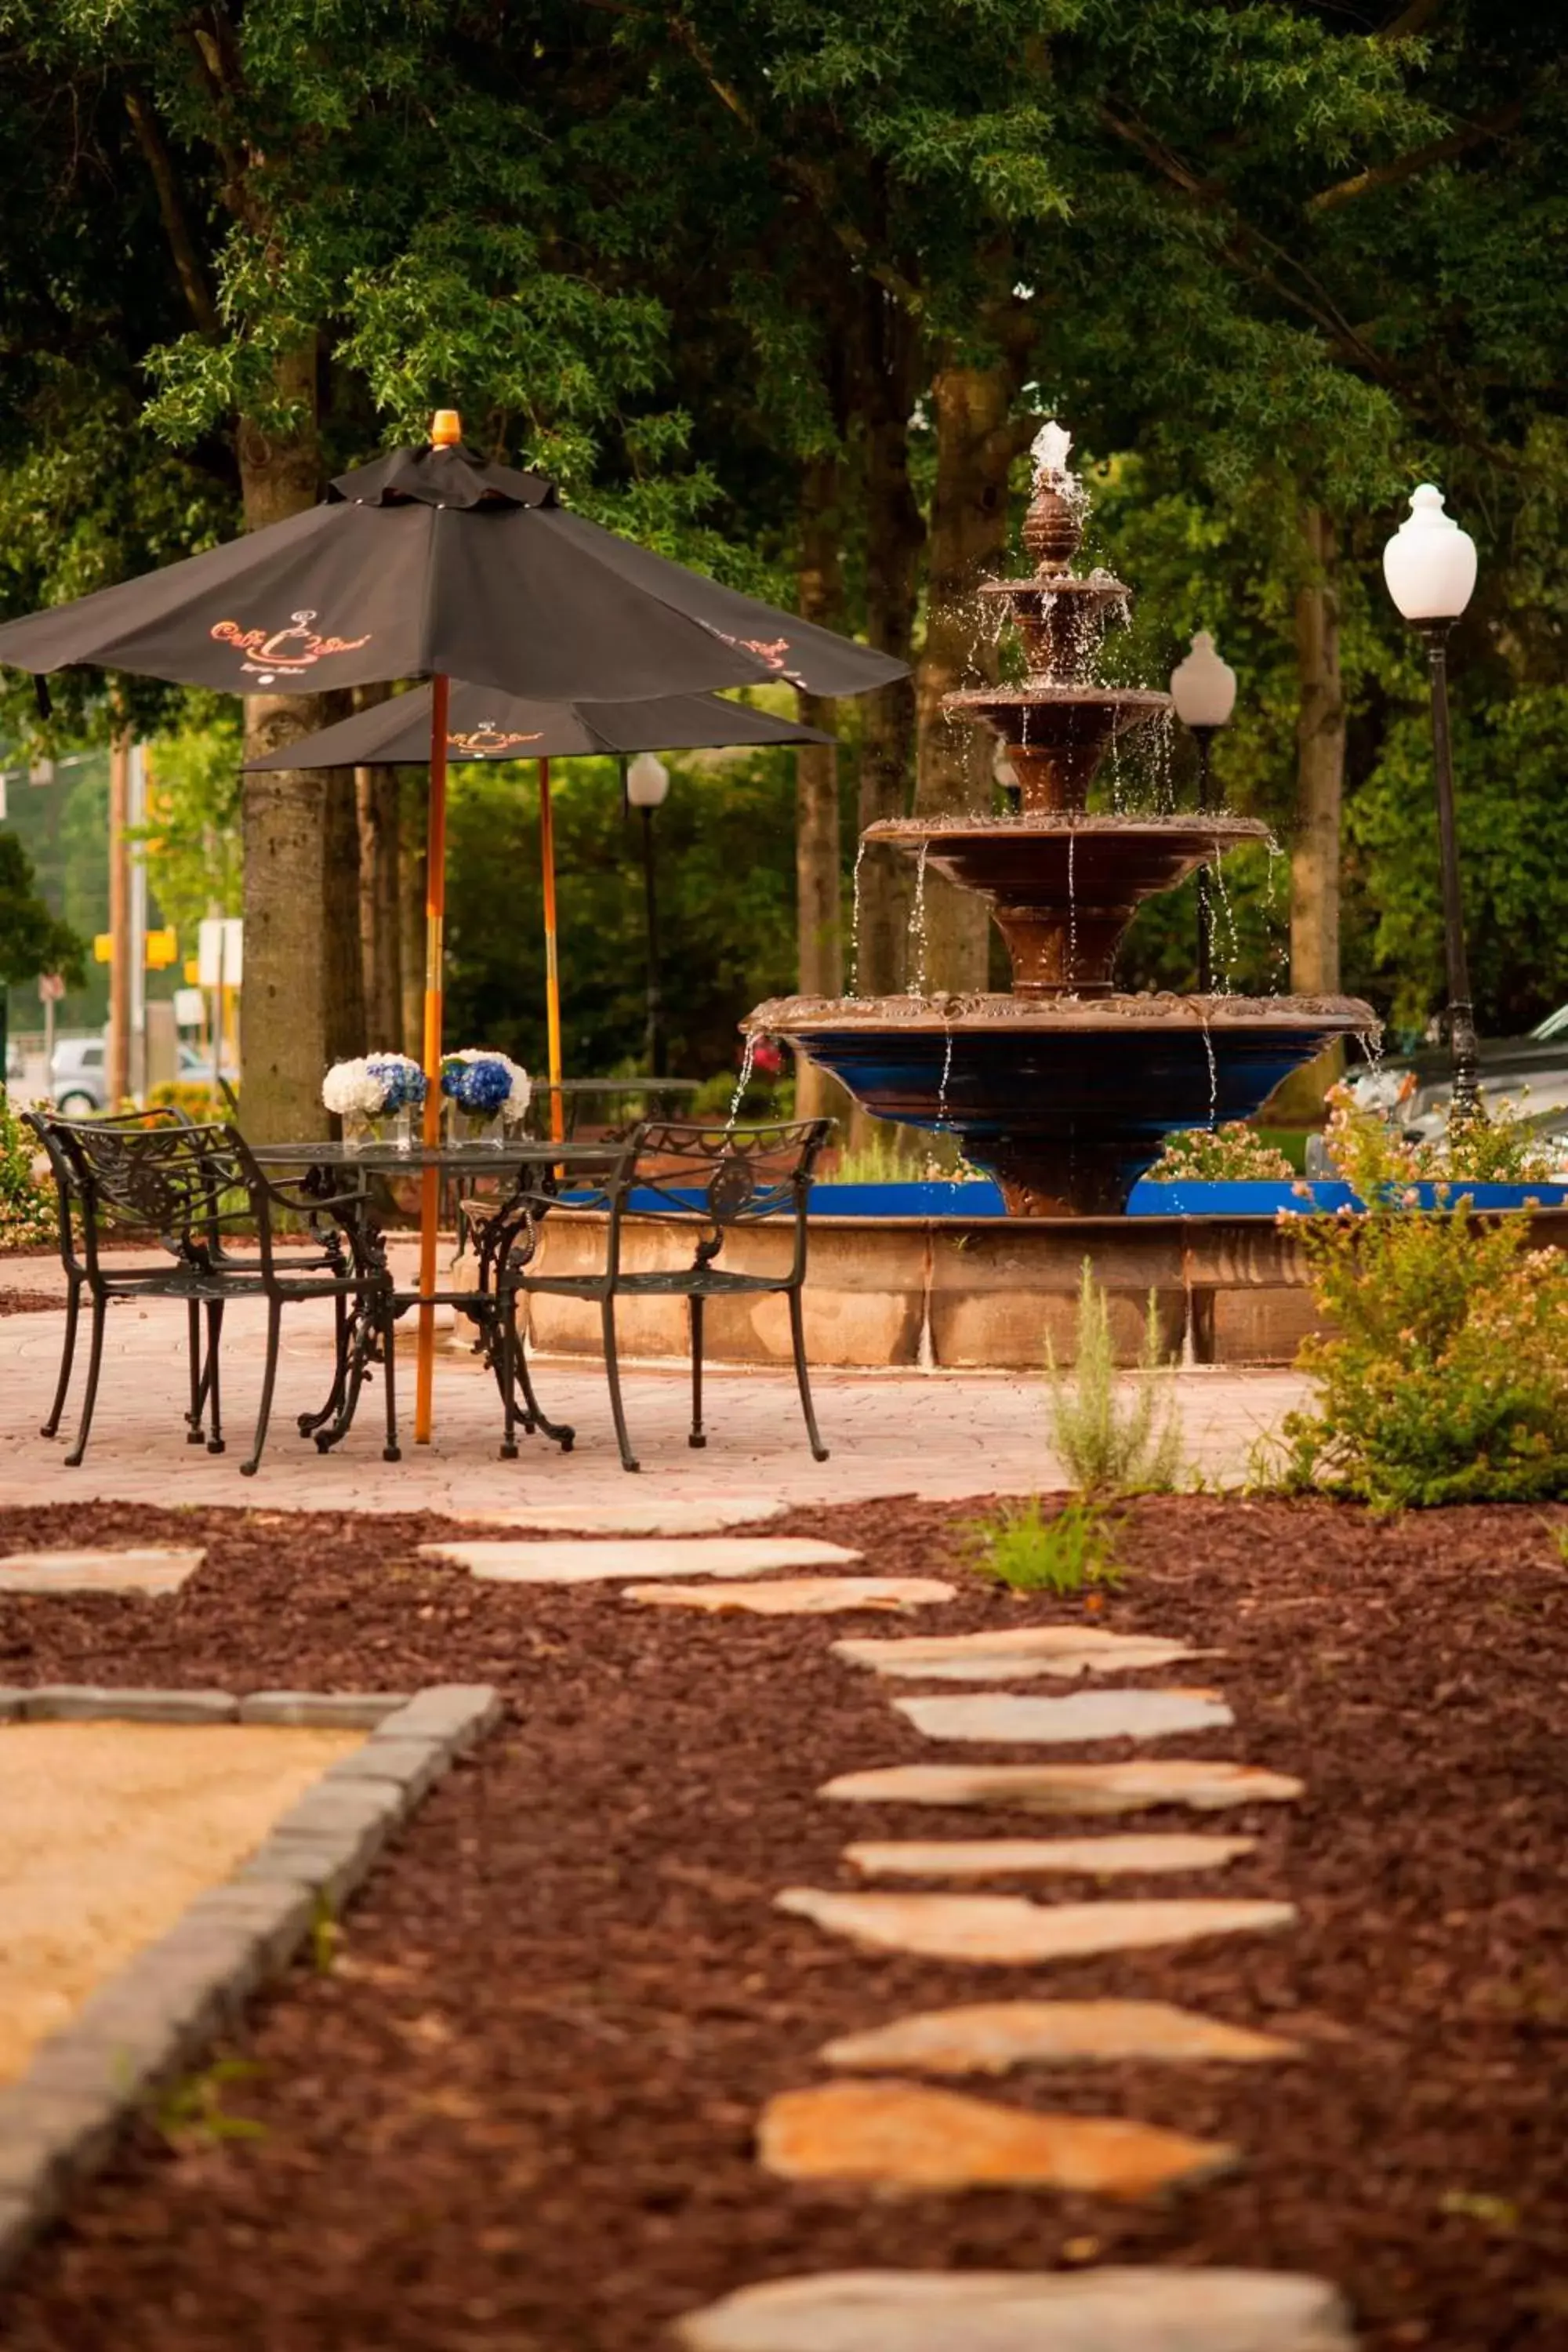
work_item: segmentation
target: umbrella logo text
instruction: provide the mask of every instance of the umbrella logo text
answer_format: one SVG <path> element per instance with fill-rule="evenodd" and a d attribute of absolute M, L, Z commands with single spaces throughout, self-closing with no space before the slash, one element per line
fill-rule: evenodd
<path fill-rule="evenodd" d="M 542 730 L 531 733 L 505 731 L 486 719 L 469 732 L 447 734 L 447 748 L 465 757 L 503 758 L 517 746 L 542 740 Z"/>
<path fill-rule="evenodd" d="M 243 672 L 255 676 L 260 685 L 270 685 L 279 677 L 301 677 L 323 658 L 355 651 L 369 642 L 371 632 L 352 640 L 315 632 L 310 625 L 318 616 L 313 609 L 294 612 L 287 627 L 272 631 L 245 628 L 240 623 L 227 618 L 211 626 L 210 637 L 250 657 L 241 663 Z"/>
<path fill-rule="evenodd" d="M 724 641 L 753 654 L 772 669 L 782 670 L 790 647 L 790 640 L 786 637 L 767 641 L 741 638 L 721 631 L 715 631 Z"/>

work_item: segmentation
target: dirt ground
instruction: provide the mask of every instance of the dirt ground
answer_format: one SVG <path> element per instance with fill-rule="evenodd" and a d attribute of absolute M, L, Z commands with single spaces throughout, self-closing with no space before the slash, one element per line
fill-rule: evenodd
<path fill-rule="evenodd" d="M 258 2009 L 220 2106 L 261 2130 L 231 2138 L 220 2117 L 169 2144 L 148 2125 L 26 2267 L 0 2317 L 6 2352 L 655 2352 L 671 2316 L 747 2282 L 796 2271 L 872 2265 L 1038 2267 L 1092 2259 L 1315 2269 L 1350 2295 L 1368 2352 L 1551 2352 L 1568 2344 L 1568 1576 L 1541 1514 L 1478 1508 L 1384 1523 L 1331 1506 L 1173 1497 L 1133 1507 L 1121 1538 L 1129 1577 L 1100 1621 L 1222 1646 L 1202 1675 L 1226 1691 L 1237 1725 L 1152 1751 L 1229 1757 L 1301 1777 L 1301 1802 L 1201 1821 L 1159 1813 L 1110 1826 L 1248 1831 L 1258 1850 L 1190 1890 L 1289 1899 L 1300 1916 L 1286 1934 L 1016 1971 L 858 1954 L 772 1906 L 785 1885 L 851 1885 L 840 1849 L 855 1836 L 998 1834 L 1033 1825 L 1012 1816 L 817 1802 L 832 1774 L 940 1754 L 893 1713 L 884 1688 L 829 1655 L 837 1633 L 891 1631 L 886 1619 L 712 1619 L 628 1605 L 608 1589 L 497 1588 L 413 1556 L 433 1519 L 138 1511 L 88 1506 L 0 1514 L 0 1550 L 106 1538 L 206 1543 L 207 1563 L 175 1599 L 0 1600 L 0 1679 L 405 1688 L 437 1678 L 495 1681 L 510 1701 L 506 1727 L 435 1793 L 351 1913 L 334 1966 L 303 1966 Z M 769 2095 L 823 2079 L 821 2044 L 920 2007 L 1041 1993 L 1169 2000 L 1302 2042 L 1300 2063 L 1227 2071 L 1133 2066 L 1013 2075 L 983 2094 L 1021 2106 L 1137 2116 L 1240 2145 L 1239 2170 L 1152 2206 L 1001 2190 L 879 2200 L 860 2191 L 773 2181 L 754 2163 L 753 2125 Z M 1079 1604 L 983 1588 L 960 1564 L 959 1524 L 977 1509 L 884 1502 L 773 1522 L 862 1546 L 868 1570 L 957 1573 L 963 1597 L 919 1618 L 921 1632 L 1062 1620 Z M 994 1890 L 1085 1898 L 1095 1883 L 1067 1879 Z M 1154 1879 L 1116 1883 L 1118 1896 L 1179 1891 Z M 1016 1760 L 1016 1752 L 964 1748 L 963 1760 Z"/>
<path fill-rule="evenodd" d="M 147 1942 L 170 1928 L 195 1895 L 226 1877 L 258 1844 L 271 1825 L 335 1759 L 361 1744 L 361 1734 L 259 1726 L 40 1722 L 0 1726 L 0 2084 L 22 2071 L 36 2042 L 59 2027 L 102 1979 Z"/>

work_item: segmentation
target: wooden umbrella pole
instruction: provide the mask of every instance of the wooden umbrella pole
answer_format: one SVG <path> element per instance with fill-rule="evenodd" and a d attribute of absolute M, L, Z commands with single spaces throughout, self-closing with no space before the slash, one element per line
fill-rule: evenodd
<path fill-rule="evenodd" d="M 426 1147 L 436 1147 L 440 1136 L 446 842 L 446 808 L 449 679 L 439 673 L 432 680 L 426 901 L 426 928 L 423 1058 L 426 1085 L 422 1132 Z M 441 1171 L 432 1163 L 422 1171 L 415 1443 L 428 1444 L 432 1437 L 435 1337 L 435 1305 Z"/>
<path fill-rule="evenodd" d="M 564 1139 L 563 1102 L 562 1095 L 562 1040 L 557 935 L 553 827 L 549 759 L 542 758 L 538 762 L 540 794 L 541 845 L 546 961 L 548 1072 L 551 1089 L 551 1140 L 559 1142 Z"/>

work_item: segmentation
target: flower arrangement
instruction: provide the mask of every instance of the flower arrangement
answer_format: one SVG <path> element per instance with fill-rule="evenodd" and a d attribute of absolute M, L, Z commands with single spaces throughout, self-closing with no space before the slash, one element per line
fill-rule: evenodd
<path fill-rule="evenodd" d="M 410 1115 L 423 1106 L 428 1090 L 425 1074 L 416 1062 L 402 1053 L 385 1052 L 341 1062 L 327 1071 L 321 1093 L 325 1108 L 343 1120 L 345 1140 L 363 1137 L 375 1120 L 394 1121 L 400 1149 L 409 1140 Z"/>
<path fill-rule="evenodd" d="M 440 1091 L 456 1108 L 474 1118 L 490 1120 L 502 1117 L 519 1119 L 527 1109 L 532 1090 L 527 1072 L 505 1055 L 488 1049 L 459 1049 L 442 1057 Z"/>

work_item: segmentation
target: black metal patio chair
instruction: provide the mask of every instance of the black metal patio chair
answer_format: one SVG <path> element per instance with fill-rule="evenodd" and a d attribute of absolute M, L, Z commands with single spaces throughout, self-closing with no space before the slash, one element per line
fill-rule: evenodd
<path fill-rule="evenodd" d="M 802 1297 L 807 1265 L 807 1206 L 813 1167 L 835 1125 L 825 1119 L 719 1128 L 682 1122 L 645 1121 L 632 1134 L 618 1169 L 604 1186 L 602 1204 L 606 1211 L 603 1264 L 591 1273 L 555 1275 L 536 1264 L 537 1251 L 499 1264 L 494 1281 L 504 1304 L 503 1343 L 521 1363 L 522 1341 L 517 1327 L 518 1299 L 536 1296 L 573 1297 L 599 1304 L 611 1408 L 623 1468 L 633 1473 L 640 1467 L 630 1444 L 619 1379 L 616 1308 L 617 1298 L 675 1296 L 688 1300 L 692 1386 L 690 1446 L 706 1446 L 702 1403 L 704 1311 L 709 1300 L 782 1295 L 787 1303 L 795 1374 L 810 1448 L 818 1462 L 829 1458 L 816 1421 L 805 1344 Z M 777 1274 L 736 1272 L 716 1263 L 734 1230 L 787 1215 L 794 1217 L 789 1265 Z M 689 1265 L 629 1272 L 621 1264 L 626 1228 L 649 1223 L 688 1230 L 696 1236 Z"/>
<path fill-rule="evenodd" d="M 268 1309 L 263 1381 L 255 1439 L 241 1475 L 255 1475 L 264 1447 L 275 1384 L 282 1307 L 301 1300 L 330 1297 L 335 1304 L 336 1370 L 324 1412 L 302 1417 L 301 1427 L 327 1422 L 341 1409 L 353 1351 L 386 1353 L 388 1449 L 395 1444 L 391 1352 L 382 1344 L 390 1327 L 390 1286 L 383 1267 L 356 1249 L 358 1184 L 330 1195 L 264 1175 L 237 1130 L 227 1125 L 195 1126 L 177 1114 L 139 1114 L 84 1122 L 31 1112 L 24 1116 L 43 1144 L 56 1183 L 68 1292 L 67 1326 L 56 1395 L 42 1433 L 55 1434 L 68 1393 L 83 1291 L 91 1306 L 88 1366 L 79 1433 L 66 1465 L 78 1466 L 83 1458 L 96 1406 L 108 1305 L 116 1298 L 159 1297 L 184 1299 L 188 1312 L 190 1406 L 185 1417 L 187 1441 L 223 1454 L 220 1348 L 225 1307 L 235 1297 L 263 1296 Z M 169 1262 L 129 1268 L 105 1263 L 106 1249 L 152 1234 Z M 279 1224 L 303 1224 L 307 1237 L 302 1248 L 283 1244 Z M 243 1233 L 255 1250 L 237 1255 L 233 1245 Z"/>

